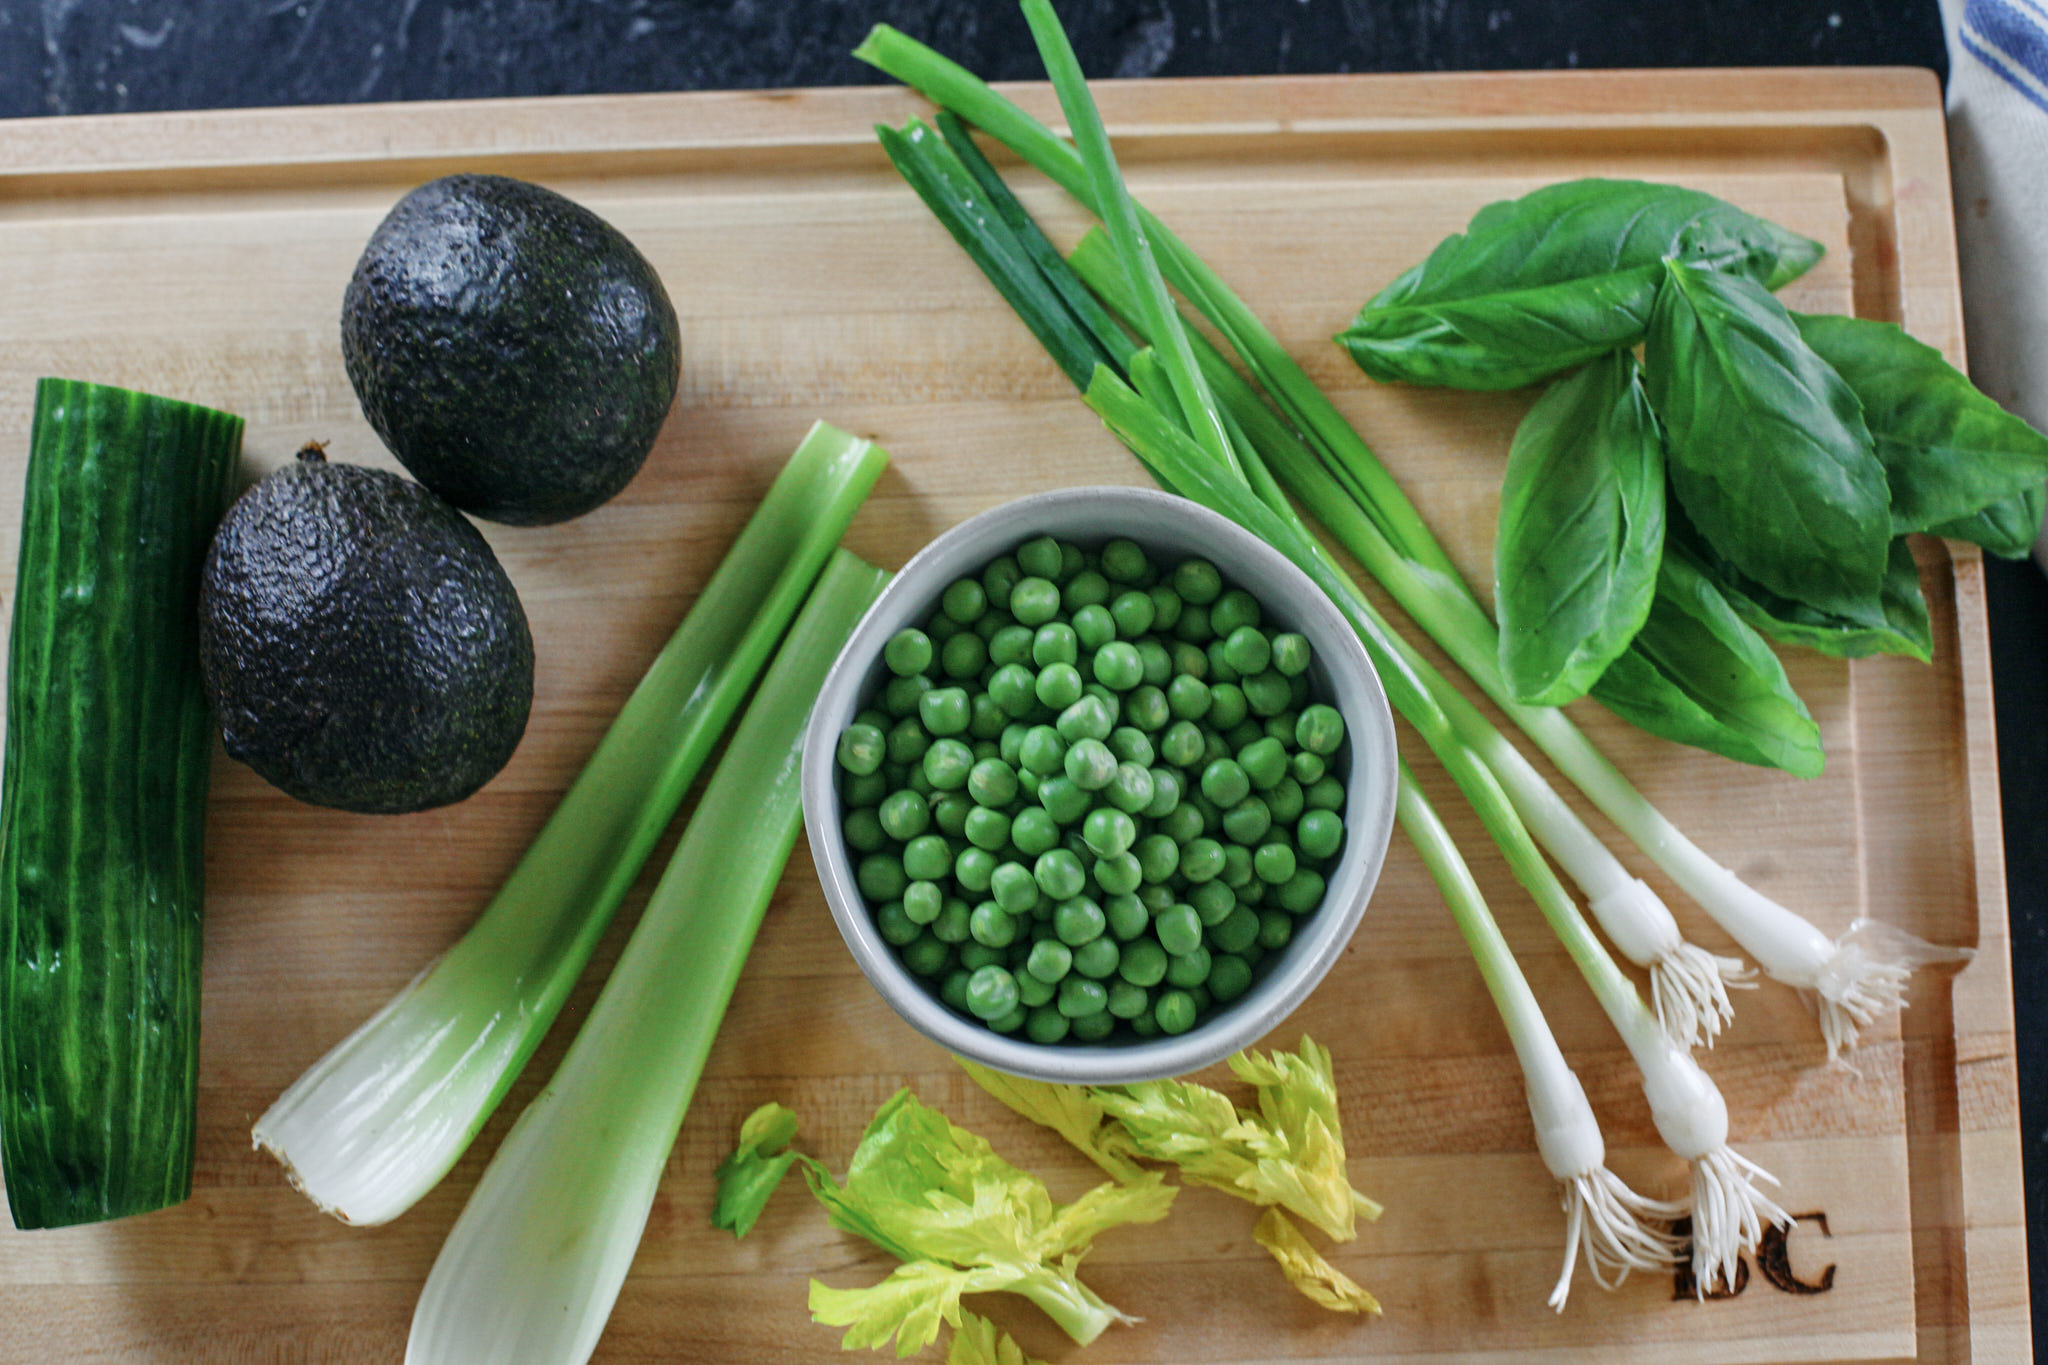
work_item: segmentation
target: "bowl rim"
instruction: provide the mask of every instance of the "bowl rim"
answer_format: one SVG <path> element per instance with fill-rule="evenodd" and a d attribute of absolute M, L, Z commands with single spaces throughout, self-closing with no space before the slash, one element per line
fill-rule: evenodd
<path fill-rule="evenodd" d="M 1286 556 L 1228 519 L 1192 501 L 1153 488 L 1107 485 L 1065 488 L 1014 499 L 965 519 L 928 542 L 894 576 L 847 638 L 814 702 L 802 748 L 801 792 L 807 838 L 833 920 L 867 980 L 907 1024 L 947 1050 L 1007 1073 L 1054 1082 L 1113 1084 L 1187 1074 L 1224 1059 L 1273 1030 L 1306 999 L 1342 955 L 1381 876 L 1393 825 L 1398 781 L 1394 730 L 1385 693 L 1358 637 L 1334 603 Z M 855 713 L 888 638 L 935 603 L 947 583 L 1002 553 L 992 542 L 1014 543 L 1038 534 L 1077 538 L 1063 528 L 1076 512 L 1100 510 L 1118 511 L 1128 536 L 1143 545 L 1163 520 L 1199 548 L 1233 582 L 1243 581 L 1246 566 L 1270 585 L 1256 593 L 1263 607 L 1311 640 L 1312 653 L 1345 720 L 1352 766 L 1346 790 L 1346 848 L 1329 878 L 1325 901 L 1284 951 L 1291 957 L 1239 999 L 1187 1033 L 1109 1045 L 1033 1043 L 957 1015 L 905 967 L 880 935 L 856 885 L 850 855 L 844 843 L 835 775 L 837 736 Z"/>

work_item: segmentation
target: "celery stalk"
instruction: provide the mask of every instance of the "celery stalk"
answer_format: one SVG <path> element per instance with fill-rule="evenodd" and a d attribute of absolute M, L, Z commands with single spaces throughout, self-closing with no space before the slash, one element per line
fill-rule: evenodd
<path fill-rule="evenodd" d="M 406 1211 L 452 1167 L 495 1107 L 553 1020 L 601 934 L 888 458 L 878 446 L 820 422 L 807 435 L 518 866 L 465 937 L 306 1073 L 255 1124 L 254 1141 L 284 1162 L 290 1179 L 320 1207 L 349 1223 L 378 1225 Z"/>
<path fill-rule="evenodd" d="M 889 575 L 840 550 L 826 569 L 741 721 L 616 967 L 552 1080 L 521 1116 L 488 1167 L 435 1262 L 416 1309 L 406 1357 L 409 1362 L 575 1365 L 594 1350 L 636 1249 L 662 1173 L 739 974 L 801 825 L 800 749 L 809 709 L 839 651 Z"/>

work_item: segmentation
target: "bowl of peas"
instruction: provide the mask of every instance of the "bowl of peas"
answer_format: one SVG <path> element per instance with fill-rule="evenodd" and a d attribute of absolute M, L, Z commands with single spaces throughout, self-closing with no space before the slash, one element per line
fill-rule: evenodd
<path fill-rule="evenodd" d="M 973 517 L 933 540 L 892 581 L 851 636 L 815 704 L 804 744 L 802 784 L 807 835 L 835 923 L 864 973 L 905 1021 L 946 1048 L 1007 1072 L 1055 1082 L 1116 1083 L 1183 1074 L 1218 1061 L 1268 1033 L 1316 987 L 1352 937 L 1384 862 L 1397 794 L 1392 718 L 1376 675 L 1342 615 L 1293 563 L 1235 524 L 1187 500 L 1151 489 L 1091 486 L 1030 496 Z"/>

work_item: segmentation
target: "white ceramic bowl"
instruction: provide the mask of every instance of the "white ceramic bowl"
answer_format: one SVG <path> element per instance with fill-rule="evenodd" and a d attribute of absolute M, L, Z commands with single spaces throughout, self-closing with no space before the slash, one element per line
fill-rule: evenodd
<path fill-rule="evenodd" d="M 1150 489 L 1088 486 L 1026 497 L 969 519 L 933 540 L 902 569 L 859 623 L 828 677 L 811 714 L 803 752 L 802 792 L 807 834 L 827 900 L 842 936 L 867 977 L 906 1022 L 943 1047 L 1005 1072 L 1055 1082 L 1110 1084 L 1185 1074 L 1219 1061 L 1271 1031 L 1314 989 L 1348 944 L 1380 873 L 1392 825 L 1396 796 L 1396 751 L 1388 703 L 1360 642 L 1328 598 L 1287 558 L 1233 523 L 1189 501 Z M 1161 561 L 1199 555 L 1213 561 L 1229 584 L 1245 589 L 1261 602 L 1267 621 L 1301 633 L 1312 646 L 1312 689 L 1344 716 L 1350 760 L 1343 853 L 1328 875 L 1326 897 L 1287 946 L 1263 960 L 1250 990 L 1182 1035 L 1132 1041 L 1045 1045 L 993 1031 L 977 1020 L 954 1013 L 902 965 L 861 898 L 843 834 L 834 763 L 838 737 L 883 679 L 882 647 L 897 631 L 924 618 L 949 584 L 1040 534 L 1095 547 L 1117 536 L 1132 539 Z"/>

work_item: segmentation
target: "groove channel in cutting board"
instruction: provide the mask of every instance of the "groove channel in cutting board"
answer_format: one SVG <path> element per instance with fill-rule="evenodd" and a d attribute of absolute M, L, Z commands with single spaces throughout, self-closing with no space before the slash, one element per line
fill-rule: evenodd
<path fill-rule="evenodd" d="M 394 1359 L 417 1286 L 488 1154 L 567 1043 L 559 1028 L 470 1156 L 417 1210 L 386 1229 L 349 1230 L 316 1215 L 248 1145 L 248 1125 L 285 1084 L 453 939 L 511 865 L 808 421 L 817 415 L 875 436 L 897 457 L 848 542 L 888 566 L 961 517 L 1041 487 L 1143 480 L 860 132 L 915 107 L 899 93 L 617 99 L 265 114 L 2 126 L 0 269 L 0 491 L 19 486 L 31 377 L 54 372 L 155 389 L 246 413 L 251 476 L 317 436 L 336 458 L 389 466 L 348 391 L 335 339 L 341 287 L 369 229 L 405 187 L 458 167 L 527 175 L 577 197 L 625 229 L 664 274 L 684 323 L 684 395 L 645 471 L 620 499 L 581 521 L 538 531 L 486 528 L 526 601 L 540 653 L 536 711 L 519 756 L 482 795 L 446 811 L 379 821 L 296 806 L 223 758 L 212 805 L 200 1141 L 193 1202 L 133 1223 L 0 1239 L 0 1317 L 27 1333 L 0 1344 L 0 1360 Z M 1388 1315 L 1363 1325 L 1320 1313 L 1279 1286 L 1238 1203 L 1192 1190 L 1167 1224 L 1106 1236 L 1091 1258 L 1091 1283 L 1147 1321 L 1074 1354 L 1027 1312 L 989 1305 L 1035 1352 L 1087 1361 L 1472 1360 L 1992 1360 L 2024 1330 L 2024 1275 L 2008 1271 L 2018 1223 L 1982 1217 L 2014 1167 L 1953 1157 L 1958 1129 L 2001 1144 L 2012 1124 L 2003 923 L 1979 921 L 1983 735 L 1965 729 L 1983 624 L 1973 565 L 1925 546 L 1941 650 L 1936 666 L 1788 661 L 1827 738 L 1829 771 L 1808 784 L 1670 748 L 1590 710 L 1581 718 L 1624 769 L 1718 857 L 1832 931 L 1867 913 L 1986 950 L 1955 987 L 1924 985 L 1907 1030 L 1879 1029 L 1854 1076 L 1825 1070 L 1810 1016 L 1780 987 L 1745 996 L 1734 1032 L 1706 1061 L 1729 1097 L 1736 1143 L 1783 1177 L 1788 1208 L 1828 1214 L 1790 1239 L 1792 1272 L 1833 1287 L 1796 1297 L 1755 1276 L 1736 1299 L 1674 1302 L 1671 1278 L 1638 1277 L 1614 1296 L 1581 1282 L 1562 1318 L 1543 1308 L 1563 1236 L 1502 1033 L 1427 876 L 1399 839 L 1365 924 L 1328 984 L 1271 1041 L 1310 1031 L 1336 1051 L 1358 1181 L 1390 1211 L 1334 1259 L 1380 1295 Z M 1485 583 L 1502 453 L 1528 398 L 1375 388 L 1325 341 L 1364 298 L 1486 203 L 1573 174 L 1682 179 L 1828 243 L 1829 258 L 1785 294 L 1800 309 L 1899 308 L 1925 338 L 1954 346 L 1953 259 L 1917 196 L 1946 198 L 1944 169 L 1910 133 L 1932 106 L 1913 80 L 1884 73 L 1804 73 L 1755 89 L 1689 76 L 1515 79 L 1523 102 L 1461 79 L 1128 84 L 1103 95 L 1135 189 L 1232 280 L 1375 443 L 1475 582 Z M 806 1275 L 859 1284 L 888 1268 L 792 1190 L 742 1245 L 708 1229 L 709 1175 L 745 1111 L 771 1097 L 798 1109 L 809 1149 L 842 1163 L 872 1108 L 905 1082 L 1072 1195 L 1094 1169 L 984 1098 L 882 1006 L 840 947 L 800 848 L 748 966 L 598 1359 L 780 1361 L 837 1354 L 802 1308 Z M 1619 1171 L 1651 1188 L 1673 1181 L 1624 1054 L 1461 803 L 1425 771 L 1590 1089 Z M 1081 221 L 1055 191 L 1027 180 L 1026 199 L 1066 241 Z M 579 1019 L 640 903 L 633 898 L 564 1017 Z M 11 566 L 19 497 L 0 492 L 0 564 Z M 1956 1036 L 1968 1022 L 1978 1073 L 1959 1090 Z M 1666 887 L 1688 929 L 1709 946 L 1726 942 Z"/>

